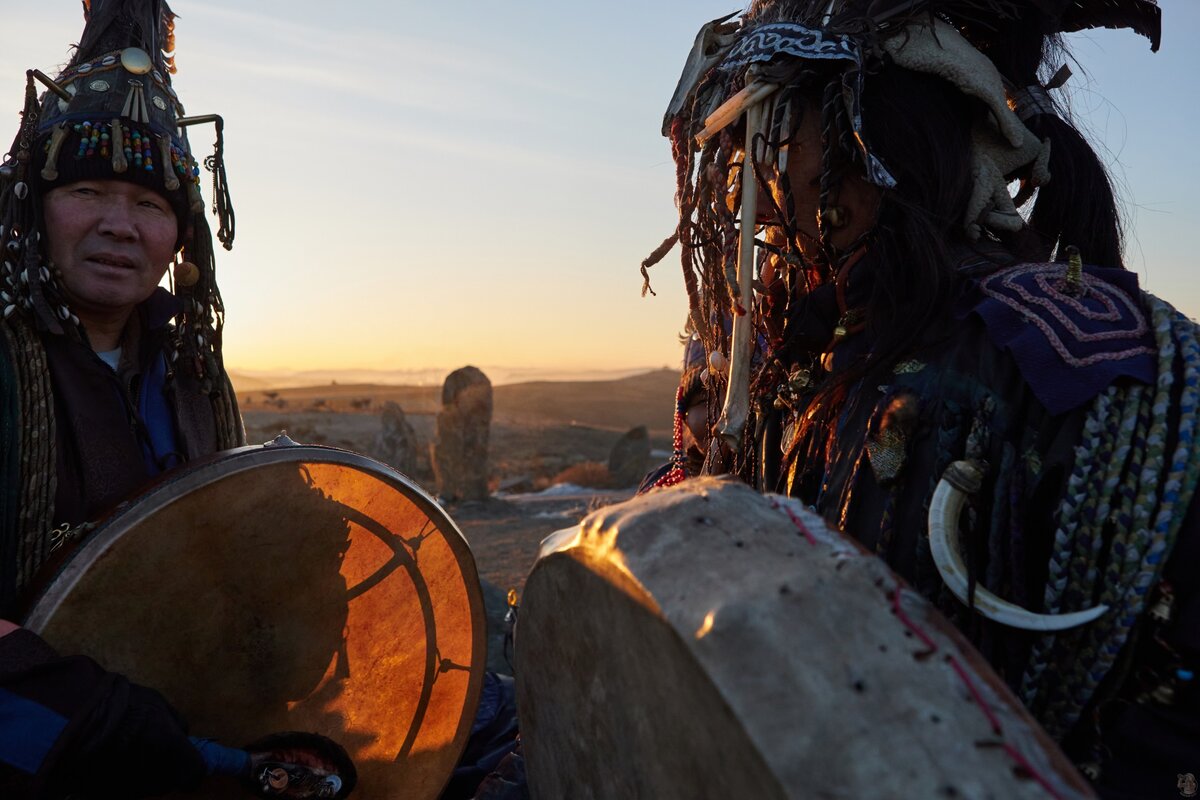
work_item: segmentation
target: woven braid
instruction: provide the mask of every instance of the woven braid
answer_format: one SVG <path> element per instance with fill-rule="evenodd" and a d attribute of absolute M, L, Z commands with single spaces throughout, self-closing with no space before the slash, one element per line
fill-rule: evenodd
<path fill-rule="evenodd" d="M 1090 533 L 1086 520 L 1095 518 L 1095 508 L 1099 501 L 1098 490 L 1102 488 L 1106 461 L 1111 455 L 1113 443 L 1108 435 L 1116 406 L 1113 399 L 1117 391 L 1115 387 L 1111 387 L 1097 397 L 1084 425 L 1083 440 L 1075 449 L 1075 463 L 1068 483 L 1066 497 L 1060 509 L 1060 524 L 1055 536 L 1055 541 L 1043 603 L 1044 611 L 1057 614 L 1063 610 L 1063 601 L 1069 592 L 1069 584 L 1080 578 L 1083 571 L 1080 564 L 1090 550 Z"/>
<path fill-rule="evenodd" d="M 1087 427 L 1090 446 L 1082 447 L 1077 456 L 1101 465 L 1102 482 L 1087 487 L 1099 497 L 1086 524 L 1091 529 L 1085 564 L 1072 561 L 1064 596 L 1073 601 L 1087 600 L 1094 594 L 1096 577 L 1101 577 L 1099 601 L 1110 606 L 1110 613 L 1085 628 L 1042 639 L 1034 649 L 1022 683 L 1022 695 L 1051 735 L 1060 738 L 1072 728 L 1100 685 L 1113 670 L 1144 609 L 1148 593 L 1157 582 L 1176 539 L 1200 473 L 1200 448 L 1195 447 L 1196 413 L 1200 400 L 1200 350 L 1195 325 L 1158 299 L 1147 295 L 1143 298 L 1151 313 L 1159 351 L 1159 372 L 1153 393 L 1136 387 L 1126 390 L 1123 402 L 1106 405 L 1097 401 Z M 1103 527 L 1110 519 L 1115 525 L 1103 576 L 1098 576 L 1096 566 L 1103 552 Z M 1183 364 L 1183 386 L 1178 393 L 1179 411 L 1172 409 L 1172 397 L 1176 392 L 1176 356 Z M 1175 446 L 1168 459 L 1169 423 L 1175 417 L 1179 422 Z M 1052 564 L 1063 559 L 1057 539 Z M 1102 418 L 1101 442 L 1093 439 Z M 1123 481 L 1117 477 L 1128 464 Z"/>
<path fill-rule="evenodd" d="M 1150 545 L 1149 526 L 1163 466 L 1165 415 L 1174 378 L 1172 366 L 1175 352 L 1174 342 L 1161 335 L 1168 323 L 1156 312 L 1154 322 L 1160 350 L 1159 370 L 1152 401 L 1142 404 L 1136 459 L 1123 486 L 1123 505 L 1131 509 L 1129 524 L 1116 530 L 1109 548 L 1099 601 L 1110 608 L 1109 614 L 1087 627 L 1067 632 L 1050 641 L 1057 668 L 1041 690 L 1040 720 L 1052 736 L 1061 737 L 1073 725 L 1087 700 L 1075 707 L 1073 699 L 1086 692 L 1088 699 L 1103 675 L 1107 673 L 1136 618 L 1125 605 L 1124 598 L 1133 576 L 1133 567 Z"/>
<path fill-rule="evenodd" d="M 1026 705 L 1039 716 L 1062 687 L 1061 679 L 1064 673 L 1078 665 L 1083 660 L 1077 649 L 1082 646 L 1083 630 L 1077 629 L 1041 638 L 1034 647 L 1022 683 L 1022 698 Z M 1120 504 L 1113 539 L 1109 546 L 1110 553 L 1123 552 L 1135 527 L 1133 512 L 1140 483 L 1140 471 L 1130 468 L 1116 488 Z M 1133 432 L 1130 438 L 1130 464 L 1144 464 L 1148 456 L 1148 441 L 1152 418 L 1152 402 L 1147 392 L 1139 392 L 1133 413 L 1125 415 L 1133 418 Z M 1110 563 L 1105 582 L 1111 588 L 1115 579 L 1111 573 L 1117 567 Z M 1086 450 L 1077 454 L 1077 459 L 1088 460 L 1088 454 Z M 1113 597 L 1109 596 L 1100 602 L 1111 602 Z M 1055 669 L 1045 672 L 1052 664 Z M 1051 556 L 1053 562 L 1059 553 Z"/>
<path fill-rule="evenodd" d="M 222 388 L 213 399 L 214 414 L 217 431 L 218 450 L 226 450 L 242 446 L 246 444 L 245 432 L 237 402 L 236 395 L 229 382 L 225 376 Z"/>
<path fill-rule="evenodd" d="M 18 384 L 20 469 L 20 506 L 17 529 L 16 556 L 16 592 L 20 592 L 48 557 L 50 533 L 53 526 L 53 508 L 57 485 L 53 399 L 45 352 L 37 336 L 25 322 L 15 319 L 5 326 L 14 358 L 13 369 Z"/>
<path fill-rule="evenodd" d="M 1139 385 L 1123 390 L 1111 387 L 1105 394 L 1112 399 L 1103 420 L 1102 429 L 1091 447 L 1076 456 L 1091 461 L 1096 466 L 1086 492 L 1087 499 L 1081 510 L 1083 514 L 1070 563 L 1070 574 L 1059 606 L 1049 610 L 1056 613 L 1063 609 L 1074 610 L 1091 605 L 1098 575 L 1097 567 L 1105 542 L 1105 532 L 1114 498 L 1126 467 L 1125 460 L 1129 452 L 1143 392 Z"/>
<path fill-rule="evenodd" d="M 1109 456 L 1109 466 L 1102 489 L 1102 501 L 1096 504 L 1092 545 L 1080 588 L 1081 594 L 1090 601 L 1098 576 L 1098 563 L 1104 543 L 1104 527 L 1111 524 L 1117 529 L 1122 529 L 1120 511 L 1124 511 L 1124 516 L 1128 517 L 1131 510 L 1123 506 L 1120 494 L 1121 478 L 1127 471 L 1142 408 L 1145 403 L 1146 389 L 1141 386 L 1134 386 L 1126 390 L 1120 418 L 1113 436 L 1115 443 Z M 1118 511 L 1114 512 L 1114 501 Z"/>
<path fill-rule="evenodd" d="M 1178 353 L 1182 360 L 1184 384 L 1180 393 L 1179 426 L 1175 448 L 1166 467 L 1166 428 L 1170 414 L 1170 396 L 1163 402 L 1156 398 L 1154 410 L 1157 425 L 1152 427 L 1151 445 L 1162 450 L 1163 454 L 1151 504 L 1156 502 L 1158 510 L 1151 527 L 1139 541 L 1137 551 L 1127 552 L 1114 634 L 1096 642 L 1100 656 L 1096 665 L 1088 671 L 1067 704 L 1067 709 L 1082 708 L 1116 661 L 1144 609 L 1149 591 L 1157 583 L 1168 556 L 1176 541 L 1181 523 L 1194 490 L 1197 461 L 1194 444 L 1196 399 L 1200 350 L 1197 346 L 1194 325 L 1183 319 L 1168 305 L 1154 298 L 1148 298 L 1157 320 L 1162 319 L 1165 324 L 1155 326 L 1174 345 L 1171 350 Z M 1078 711 L 1066 719 L 1067 726 L 1074 724 L 1078 716 Z M 1155 428 L 1162 428 L 1162 441 L 1155 437 Z M 1160 381 L 1160 389 L 1168 389 L 1174 384 Z M 1186 480 L 1189 474 L 1193 477 L 1189 485 Z"/>
<path fill-rule="evenodd" d="M 1095 517 L 1094 510 L 1099 501 L 1095 496 L 1104 483 L 1104 454 L 1112 451 L 1112 444 L 1105 435 L 1115 408 L 1114 397 L 1119 390 L 1112 386 L 1095 399 L 1083 426 L 1083 441 L 1076 447 L 1074 465 L 1068 480 L 1056 530 L 1042 599 L 1043 611 L 1047 613 L 1062 613 L 1066 598 L 1081 608 L 1077 591 L 1071 591 L 1070 582 L 1082 578 L 1080 562 L 1091 549 L 1092 532 L 1086 528 L 1080 530 L 1080 521 L 1090 516 Z M 1034 710 L 1043 676 L 1054 661 L 1056 637 L 1047 636 L 1039 639 L 1033 648 L 1022 684 L 1022 697 L 1027 706 Z"/>

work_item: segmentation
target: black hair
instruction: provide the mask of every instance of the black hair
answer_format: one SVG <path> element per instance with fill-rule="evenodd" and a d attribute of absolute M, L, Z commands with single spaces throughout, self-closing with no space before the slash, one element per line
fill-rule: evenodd
<path fill-rule="evenodd" d="M 815 451 L 832 445 L 833 422 L 854 385 L 887 382 L 883 376 L 897 361 L 930 343 L 931 332 L 944 330 L 956 293 L 955 269 L 962 260 L 973 257 L 979 248 L 966 237 L 963 215 L 972 191 L 970 120 L 983 107 L 941 78 L 888 66 L 867 77 L 862 101 L 865 133 L 872 150 L 896 179 L 896 188 L 882 192 L 877 222 L 866 243 L 866 254 L 849 275 L 849 289 L 863 305 L 866 338 L 874 345 L 870 352 L 827 378 L 808 407 L 817 413 L 804 415 L 791 448 L 802 458 L 819 455 Z M 789 310 L 788 328 L 802 328 L 801 316 L 812 312 L 811 304 L 798 297 Z M 1033 255 L 1028 237 L 1011 237 L 1008 246 L 1023 256 Z M 783 350 L 790 359 L 802 359 L 804 354 L 788 350 L 786 336 Z"/>

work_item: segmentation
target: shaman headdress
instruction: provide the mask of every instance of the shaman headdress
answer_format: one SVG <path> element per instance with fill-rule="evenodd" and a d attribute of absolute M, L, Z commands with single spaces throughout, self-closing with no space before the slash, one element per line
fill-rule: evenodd
<path fill-rule="evenodd" d="M 229 200 L 223 161 L 223 124 L 220 116 L 187 117 L 170 80 L 175 71 L 174 14 L 164 0 L 83 0 L 85 28 L 68 66 L 53 79 L 36 69 L 28 70 L 22 126 L 0 169 L 0 245 L 3 249 L 0 308 L 5 320 L 20 314 L 38 329 L 54 334 L 77 334 L 79 322 L 63 293 L 42 241 L 42 197 L 52 188 L 85 179 L 127 180 L 156 190 L 170 202 L 178 222 L 180 251 L 173 271 L 174 289 L 181 306 L 173 357 L 192 370 L 212 394 L 223 391 L 220 345 L 224 309 L 216 282 L 213 247 L 200 190 L 201 172 L 186 135 L 190 125 L 213 123 L 216 128 L 215 153 L 204 160 L 213 177 L 213 210 L 219 219 L 218 239 L 229 250 L 234 239 L 234 215 Z M 46 90 L 38 96 L 39 82 Z"/>
<path fill-rule="evenodd" d="M 831 243 L 833 231 L 845 223 L 834 200 L 844 177 L 853 173 L 886 193 L 897 190 L 897 167 L 878 155 L 864 124 L 864 83 L 891 66 L 940 78 L 980 107 L 970 131 L 970 196 L 962 209 L 961 232 L 966 241 L 1001 237 L 1021 230 L 1027 225 L 1017 209 L 1051 181 L 1050 140 L 1035 133 L 1038 116 L 1056 114 L 1046 90 L 1057 87 L 1070 73 L 1063 68 L 1053 76 L 1010 77 L 1006 39 L 1015 29 L 1034 36 L 1033 71 L 1041 65 L 1045 45 L 1059 34 L 1092 27 L 1132 28 L 1159 47 L 1160 11 L 1154 0 L 757 0 L 740 19 L 722 18 L 706 24 L 698 35 L 664 119 L 663 133 L 671 139 L 677 168 L 680 223 L 676 233 L 645 262 L 644 268 L 659 260 L 674 242 L 680 240 L 691 309 L 690 324 L 706 352 L 728 367 L 726 400 L 718 429 L 734 453 L 744 446 L 751 382 L 760 401 L 776 383 L 808 382 L 807 370 L 772 369 L 770 356 L 751 362 L 757 343 L 768 339 L 752 289 L 758 279 L 755 245 L 773 252 L 783 264 L 831 282 L 865 241 L 837 249 Z M 801 246 L 785 164 L 801 105 L 807 101 L 820 116 L 821 171 L 814 239 Z M 775 242 L 756 242 L 754 223 L 772 214 L 783 233 Z M 1047 252 L 1069 244 L 1060 220 L 1042 226 Z M 833 336 L 862 323 L 843 313 Z M 1015 180 L 1022 187 L 1014 198 L 1007 187 Z M 773 191 L 760 194 L 758 186 L 770 181 Z"/>

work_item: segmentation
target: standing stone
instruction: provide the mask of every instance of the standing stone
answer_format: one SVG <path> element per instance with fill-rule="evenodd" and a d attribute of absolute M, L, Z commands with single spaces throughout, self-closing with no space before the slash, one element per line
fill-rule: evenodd
<path fill-rule="evenodd" d="M 493 405 L 492 388 L 487 376 L 477 368 L 468 366 L 451 373 L 445 380 L 442 398 L 443 408 L 437 416 L 435 440 L 432 446 L 433 464 L 438 495 L 448 500 L 484 500 L 488 495 L 488 444 Z"/>
<path fill-rule="evenodd" d="M 608 465 L 613 486 L 621 488 L 629 486 L 636 486 L 649 469 L 650 446 L 648 431 L 645 426 L 639 426 L 630 430 L 619 439 L 611 451 Z"/>
<path fill-rule="evenodd" d="M 418 452 L 418 443 L 415 431 L 407 419 L 402 407 L 396 403 L 389 401 L 384 406 L 381 418 L 382 428 L 374 440 L 373 453 L 380 460 L 401 472 L 411 475 L 416 472 Z"/>

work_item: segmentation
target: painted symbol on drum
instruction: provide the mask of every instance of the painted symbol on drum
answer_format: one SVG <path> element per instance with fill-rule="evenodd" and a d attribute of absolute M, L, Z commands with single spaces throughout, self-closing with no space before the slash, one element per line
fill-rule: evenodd
<path fill-rule="evenodd" d="M 482 676 L 482 627 L 474 621 L 483 609 L 470 587 L 477 582 L 469 552 L 453 524 L 436 505 L 413 490 L 397 492 L 395 482 L 328 464 L 307 462 L 298 471 L 309 492 L 320 497 L 319 511 L 336 519 L 338 525 L 324 524 L 317 530 L 294 530 L 291 538 L 318 537 L 338 545 L 340 554 L 336 568 L 341 587 L 337 594 L 346 611 L 337 629 L 342 632 L 340 650 L 327 662 L 322 679 L 307 691 L 288 699 L 288 724 L 294 728 L 322 732 L 344 745 L 358 766 L 361 792 L 367 797 L 433 798 L 439 792 L 471 727 L 470 713 Z"/>
<path fill-rule="evenodd" d="M 428 711 L 435 683 L 439 675 L 453 670 L 470 671 L 470 666 L 455 663 L 452 659 L 442 657 L 438 647 L 437 624 L 434 606 L 429 587 L 418 565 L 417 558 L 421 544 L 428 538 L 438 532 L 433 520 L 427 520 L 415 536 L 406 539 L 390 531 L 374 519 L 353 508 L 342 505 L 341 509 L 347 522 L 357 525 L 372 534 L 392 551 L 393 557 L 367 578 L 347 589 L 347 600 L 352 601 L 375 587 L 401 567 L 405 570 L 416 592 L 421 609 L 426 641 L 425 677 L 411 726 L 407 736 L 395 758 L 399 763 L 408 757 Z"/>

